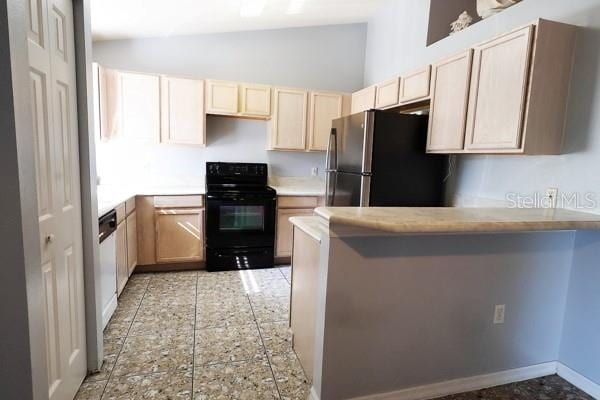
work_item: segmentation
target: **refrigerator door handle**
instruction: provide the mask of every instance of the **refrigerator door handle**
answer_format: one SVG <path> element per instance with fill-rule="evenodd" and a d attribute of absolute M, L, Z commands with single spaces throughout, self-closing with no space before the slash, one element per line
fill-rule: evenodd
<path fill-rule="evenodd" d="M 325 172 L 328 173 L 333 172 L 337 172 L 337 132 L 336 128 L 332 128 L 329 138 L 326 155 L 326 166 Z"/>

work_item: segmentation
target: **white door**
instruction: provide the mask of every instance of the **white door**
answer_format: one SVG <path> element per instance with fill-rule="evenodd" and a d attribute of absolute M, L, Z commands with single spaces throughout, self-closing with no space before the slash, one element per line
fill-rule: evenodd
<path fill-rule="evenodd" d="M 72 399 L 86 374 L 85 330 L 81 219 L 79 176 L 78 131 L 76 109 L 75 64 L 72 2 L 68 0 L 36 0 L 25 2 L 28 6 L 28 45 L 30 64 L 30 85 L 36 153 L 36 173 L 42 257 L 41 265 L 45 305 L 47 367 L 50 400 Z"/>

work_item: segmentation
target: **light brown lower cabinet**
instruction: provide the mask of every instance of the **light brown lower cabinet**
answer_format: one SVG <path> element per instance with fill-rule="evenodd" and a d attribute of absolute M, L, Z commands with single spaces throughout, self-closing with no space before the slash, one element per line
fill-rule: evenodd
<path fill-rule="evenodd" d="M 124 288 L 128 280 L 129 276 L 128 264 L 127 257 L 127 231 L 126 220 L 117 225 L 116 235 L 116 239 L 117 277 L 117 292 L 119 296 Z"/>
<path fill-rule="evenodd" d="M 130 277 L 138 263 L 137 246 L 137 213 L 138 212 L 134 211 L 126 218 L 127 253 L 128 275 Z"/>
<path fill-rule="evenodd" d="M 293 228 L 293 248 L 291 306 L 290 326 L 293 333 L 293 347 L 308 378 L 312 380 L 313 372 L 315 332 L 318 295 L 317 291 L 319 279 L 318 275 L 320 243 L 312 237 L 298 228 Z"/>
<path fill-rule="evenodd" d="M 276 242 L 276 257 L 290 257 L 292 254 L 292 248 L 293 226 L 289 220 L 291 217 L 313 215 L 314 211 L 314 208 L 306 209 L 280 209 L 277 211 Z"/>
<path fill-rule="evenodd" d="M 155 210 L 156 238 L 156 263 L 171 263 L 201 261 L 204 257 L 203 224 L 203 209 L 167 208 L 163 208 Z"/>

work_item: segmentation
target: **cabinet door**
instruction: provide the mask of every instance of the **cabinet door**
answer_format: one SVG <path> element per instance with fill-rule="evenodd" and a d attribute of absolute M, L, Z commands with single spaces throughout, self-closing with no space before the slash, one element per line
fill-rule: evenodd
<path fill-rule="evenodd" d="M 161 77 L 161 89 L 161 114 L 162 118 L 161 141 L 165 143 L 193 145 L 205 145 L 205 123 L 204 100 L 204 81 L 188 79 L 169 77 Z"/>
<path fill-rule="evenodd" d="M 375 107 L 376 93 L 376 87 L 374 86 L 369 87 L 353 93 L 352 96 L 351 112 L 352 114 L 364 111 L 369 110 Z"/>
<path fill-rule="evenodd" d="M 289 220 L 289 218 L 296 216 L 309 216 L 314 214 L 314 209 L 281 209 L 277 211 L 276 242 L 276 257 L 287 257 L 291 256 L 292 248 L 293 230 L 293 226 Z"/>
<path fill-rule="evenodd" d="M 97 119 L 95 122 L 99 137 L 101 141 L 107 141 L 119 135 L 121 127 L 121 99 L 120 76 L 119 72 L 96 64 L 95 70 L 97 74 L 94 81 L 94 94 L 96 105 L 95 111 Z"/>
<path fill-rule="evenodd" d="M 400 83 L 400 78 L 396 77 L 376 85 L 376 102 L 375 107 L 378 109 L 396 105 L 398 104 L 399 91 Z"/>
<path fill-rule="evenodd" d="M 126 139 L 143 142 L 158 143 L 160 140 L 160 80 L 159 76 L 146 74 L 130 73 L 120 72 L 120 101 L 121 133 Z"/>
<path fill-rule="evenodd" d="M 474 48 L 473 67 L 467 125 L 467 139 L 466 148 L 476 150 L 502 150 L 519 149 L 521 145 L 521 133 L 526 108 L 531 48 L 534 26 L 529 26 L 512 33 L 505 35 Z"/>
<path fill-rule="evenodd" d="M 309 136 L 309 150 L 314 151 L 326 151 L 330 133 L 332 126 L 332 120 L 342 116 L 343 95 L 334 93 L 310 92 Z"/>
<path fill-rule="evenodd" d="M 127 256 L 128 272 L 128 276 L 131 276 L 137 264 L 138 257 L 137 252 L 137 214 L 134 210 L 127 218 L 126 223 L 127 249 Z"/>
<path fill-rule="evenodd" d="M 272 120 L 272 132 L 271 145 L 273 149 L 290 150 L 306 150 L 306 143 L 308 96 L 308 92 L 301 90 L 276 88 L 274 91 L 274 114 Z"/>
<path fill-rule="evenodd" d="M 269 86 L 251 85 L 241 85 L 241 92 L 242 99 L 241 104 L 241 115 L 254 116 L 267 117 L 271 115 L 271 89 Z"/>
<path fill-rule="evenodd" d="M 155 218 L 156 224 L 156 259 L 158 263 L 169 263 L 199 261 L 203 259 L 203 239 L 202 216 L 202 210 L 198 209 L 161 209 L 156 212 Z"/>
<path fill-rule="evenodd" d="M 128 264 L 127 255 L 128 246 L 127 239 L 127 231 L 126 222 L 122 222 L 117 226 L 116 235 L 116 242 L 117 264 L 117 287 L 118 295 L 120 295 L 126 284 L 129 276 Z"/>
<path fill-rule="evenodd" d="M 210 114 L 222 114 L 229 115 L 238 113 L 238 84 L 234 82 L 216 81 L 209 80 L 207 83 L 207 97 L 206 112 Z"/>
<path fill-rule="evenodd" d="M 443 152 L 462 151 L 464 145 L 465 127 L 472 56 L 472 49 L 440 62 L 432 66 L 432 95 L 429 121 L 427 151 L 434 152 Z"/>
<path fill-rule="evenodd" d="M 400 103 L 405 103 L 428 98 L 430 91 L 431 65 L 426 67 L 412 72 L 402 78 L 400 89 L 399 99 Z"/>

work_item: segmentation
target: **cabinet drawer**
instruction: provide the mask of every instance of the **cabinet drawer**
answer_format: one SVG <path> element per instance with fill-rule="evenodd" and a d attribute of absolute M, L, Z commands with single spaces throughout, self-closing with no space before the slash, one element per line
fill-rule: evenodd
<path fill-rule="evenodd" d="M 135 209 L 136 205 L 135 200 L 136 202 L 135 197 L 132 197 L 125 202 L 125 211 L 126 215 L 128 215 L 132 213 Z"/>
<path fill-rule="evenodd" d="M 185 196 L 154 196 L 154 205 L 156 208 L 177 207 L 194 207 L 199 208 L 203 207 L 203 195 L 187 195 Z"/>
<path fill-rule="evenodd" d="M 316 208 L 318 205 L 318 197 L 296 196 L 282 196 L 278 198 L 278 208 Z"/>
<path fill-rule="evenodd" d="M 125 203 L 121 203 L 115 207 L 115 209 L 117 217 L 117 224 L 119 224 L 125 219 L 126 215 L 126 208 Z"/>

